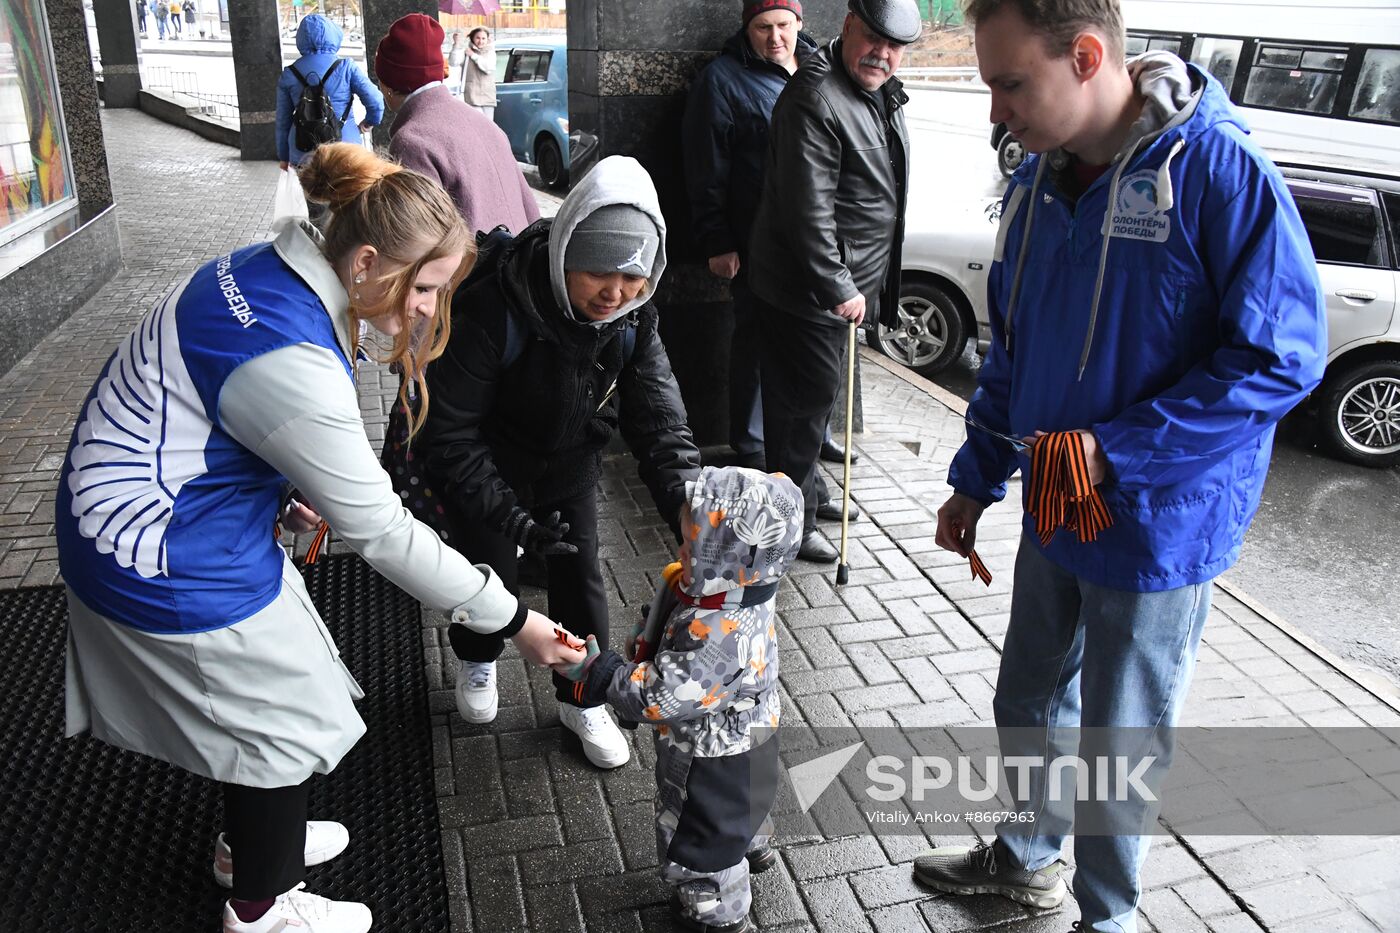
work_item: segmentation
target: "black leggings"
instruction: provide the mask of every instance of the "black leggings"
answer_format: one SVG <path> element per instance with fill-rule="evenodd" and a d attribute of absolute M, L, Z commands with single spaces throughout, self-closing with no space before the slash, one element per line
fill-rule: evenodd
<path fill-rule="evenodd" d="M 542 518 L 557 510 L 570 529 L 565 539 L 578 548 L 578 554 L 548 557 L 548 610 L 550 619 L 582 639 L 591 634 L 596 637 L 601 649 L 608 646 L 608 606 L 598 556 L 596 493 L 591 489 L 577 497 L 531 509 L 535 518 Z M 459 520 L 449 512 L 451 523 L 450 537 L 452 545 L 471 561 L 489 565 L 512 594 L 519 594 L 516 551 L 514 542 L 500 533 L 476 523 Z M 495 661 L 503 651 L 505 639 L 497 635 L 476 633 L 459 623 L 449 627 L 449 640 L 458 659 L 479 662 Z M 555 673 L 555 686 L 567 686 L 569 681 Z"/>
<path fill-rule="evenodd" d="M 288 891 L 305 879 L 304 855 L 309 781 L 298 785 L 267 789 L 230 784 L 222 784 L 224 803 L 224 838 L 234 857 L 235 871 L 231 898 L 253 901 L 272 899 Z"/>

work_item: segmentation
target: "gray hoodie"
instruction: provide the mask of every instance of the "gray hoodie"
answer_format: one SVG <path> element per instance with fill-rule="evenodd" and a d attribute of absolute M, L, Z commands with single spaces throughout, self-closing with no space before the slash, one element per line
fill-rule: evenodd
<path fill-rule="evenodd" d="M 559 306 L 574 319 L 601 327 L 628 314 L 654 296 L 666 265 L 665 248 L 666 226 L 659 205 L 659 199 L 651 178 L 639 162 L 627 156 L 610 156 L 603 159 L 581 179 L 563 201 L 551 228 L 549 242 L 549 267 L 554 296 Z M 646 213 L 656 226 L 660 240 L 646 288 L 632 301 L 625 304 L 604 321 L 590 321 L 579 318 L 569 302 L 564 274 L 564 258 L 572 232 L 584 218 L 600 208 L 617 204 L 631 205 Z"/>

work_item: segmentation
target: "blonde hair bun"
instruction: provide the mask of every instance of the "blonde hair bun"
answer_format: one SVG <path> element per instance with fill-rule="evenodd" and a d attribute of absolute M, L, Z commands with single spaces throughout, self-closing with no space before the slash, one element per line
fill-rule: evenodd
<path fill-rule="evenodd" d="M 341 212 L 357 197 L 374 184 L 385 177 L 403 171 L 402 166 L 383 158 L 360 145 L 344 142 L 336 142 L 319 145 L 311 156 L 299 169 L 299 175 L 304 192 L 309 199 L 328 204 L 333 211 Z"/>

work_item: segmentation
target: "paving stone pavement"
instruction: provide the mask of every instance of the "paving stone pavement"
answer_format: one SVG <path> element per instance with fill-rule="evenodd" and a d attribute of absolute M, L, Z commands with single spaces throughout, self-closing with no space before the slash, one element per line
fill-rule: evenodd
<path fill-rule="evenodd" d="M 946 495 L 945 469 L 963 436 L 959 402 L 867 353 L 863 389 L 866 432 L 858 438 L 851 494 L 867 516 L 851 526 L 851 583 L 837 592 L 829 569 L 800 563 L 780 594 L 779 628 L 785 721 L 822 725 L 988 724 L 1020 523 L 1017 491 L 982 520 L 978 548 L 995 576 L 989 589 L 969 581 L 966 563 L 934 546 L 932 515 Z M 639 731 L 632 763 L 605 774 L 588 767 L 576 740 L 562 736 L 549 679 L 510 653 L 501 661 L 501 714 L 488 726 L 468 726 L 452 713 L 454 669 L 442 615 L 426 612 L 424 636 L 440 815 L 454 933 L 520 930 L 637 933 L 671 929 L 651 838 L 651 738 Z M 237 153 L 129 110 L 103 115 L 127 265 L 102 291 L 0 380 L 0 587 L 43 585 L 57 581 L 51 517 L 54 485 L 77 408 L 114 344 L 161 293 L 203 260 L 268 235 L 276 166 L 238 161 Z M 1400 931 L 1400 841 L 1382 837 L 1271 838 L 1166 835 L 1154 845 L 1143 874 L 1142 929 L 1166 931 Z M 831 840 L 779 839 L 780 865 L 755 881 L 755 917 L 764 931 L 841 933 L 988 930 L 1045 933 L 1068 930 L 1077 913 L 1071 898 L 1058 912 L 1035 912 L 996 898 L 938 896 L 911 881 L 909 863 L 928 843 L 958 841 L 945 837 L 854 836 Z M 1202 725 L 1400 725 L 1397 707 L 1234 596 L 1217 587 L 1185 720 Z M 648 601 L 672 547 L 629 458 L 613 458 L 600 485 L 600 530 L 614 619 L 628 619 Z M 372 369 L 361 372 L 363 406 L 371 439 L 381 440 L 391 382 Z M 526 591 L 533 604 L 543 609 L 543 593 Z M 558 200 L 541 197 L 547 214 Z"/>

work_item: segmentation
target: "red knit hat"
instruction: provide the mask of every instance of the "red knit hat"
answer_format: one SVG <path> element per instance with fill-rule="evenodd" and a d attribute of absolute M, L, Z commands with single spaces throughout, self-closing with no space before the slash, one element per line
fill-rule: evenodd
<path fill-rule="evenodd" d="M 787 10 L 792 12 L 798 19 L 802 19 L 802 7 L 799 0 L 745 0 L 743 7 L 743 23 L 746 27 L 755 16 L 765 13 L 780 10 Z"/>
<path fill-rule="evenodd" d="M 395 91 L 409 93 L 431 82 L 443 80 L 446 67 L 442 52 L 445 33 L 437 19 L 414 12 L 395 21 L 377 47 L 374 64 L 376 75 L 382 84 Z"/>

